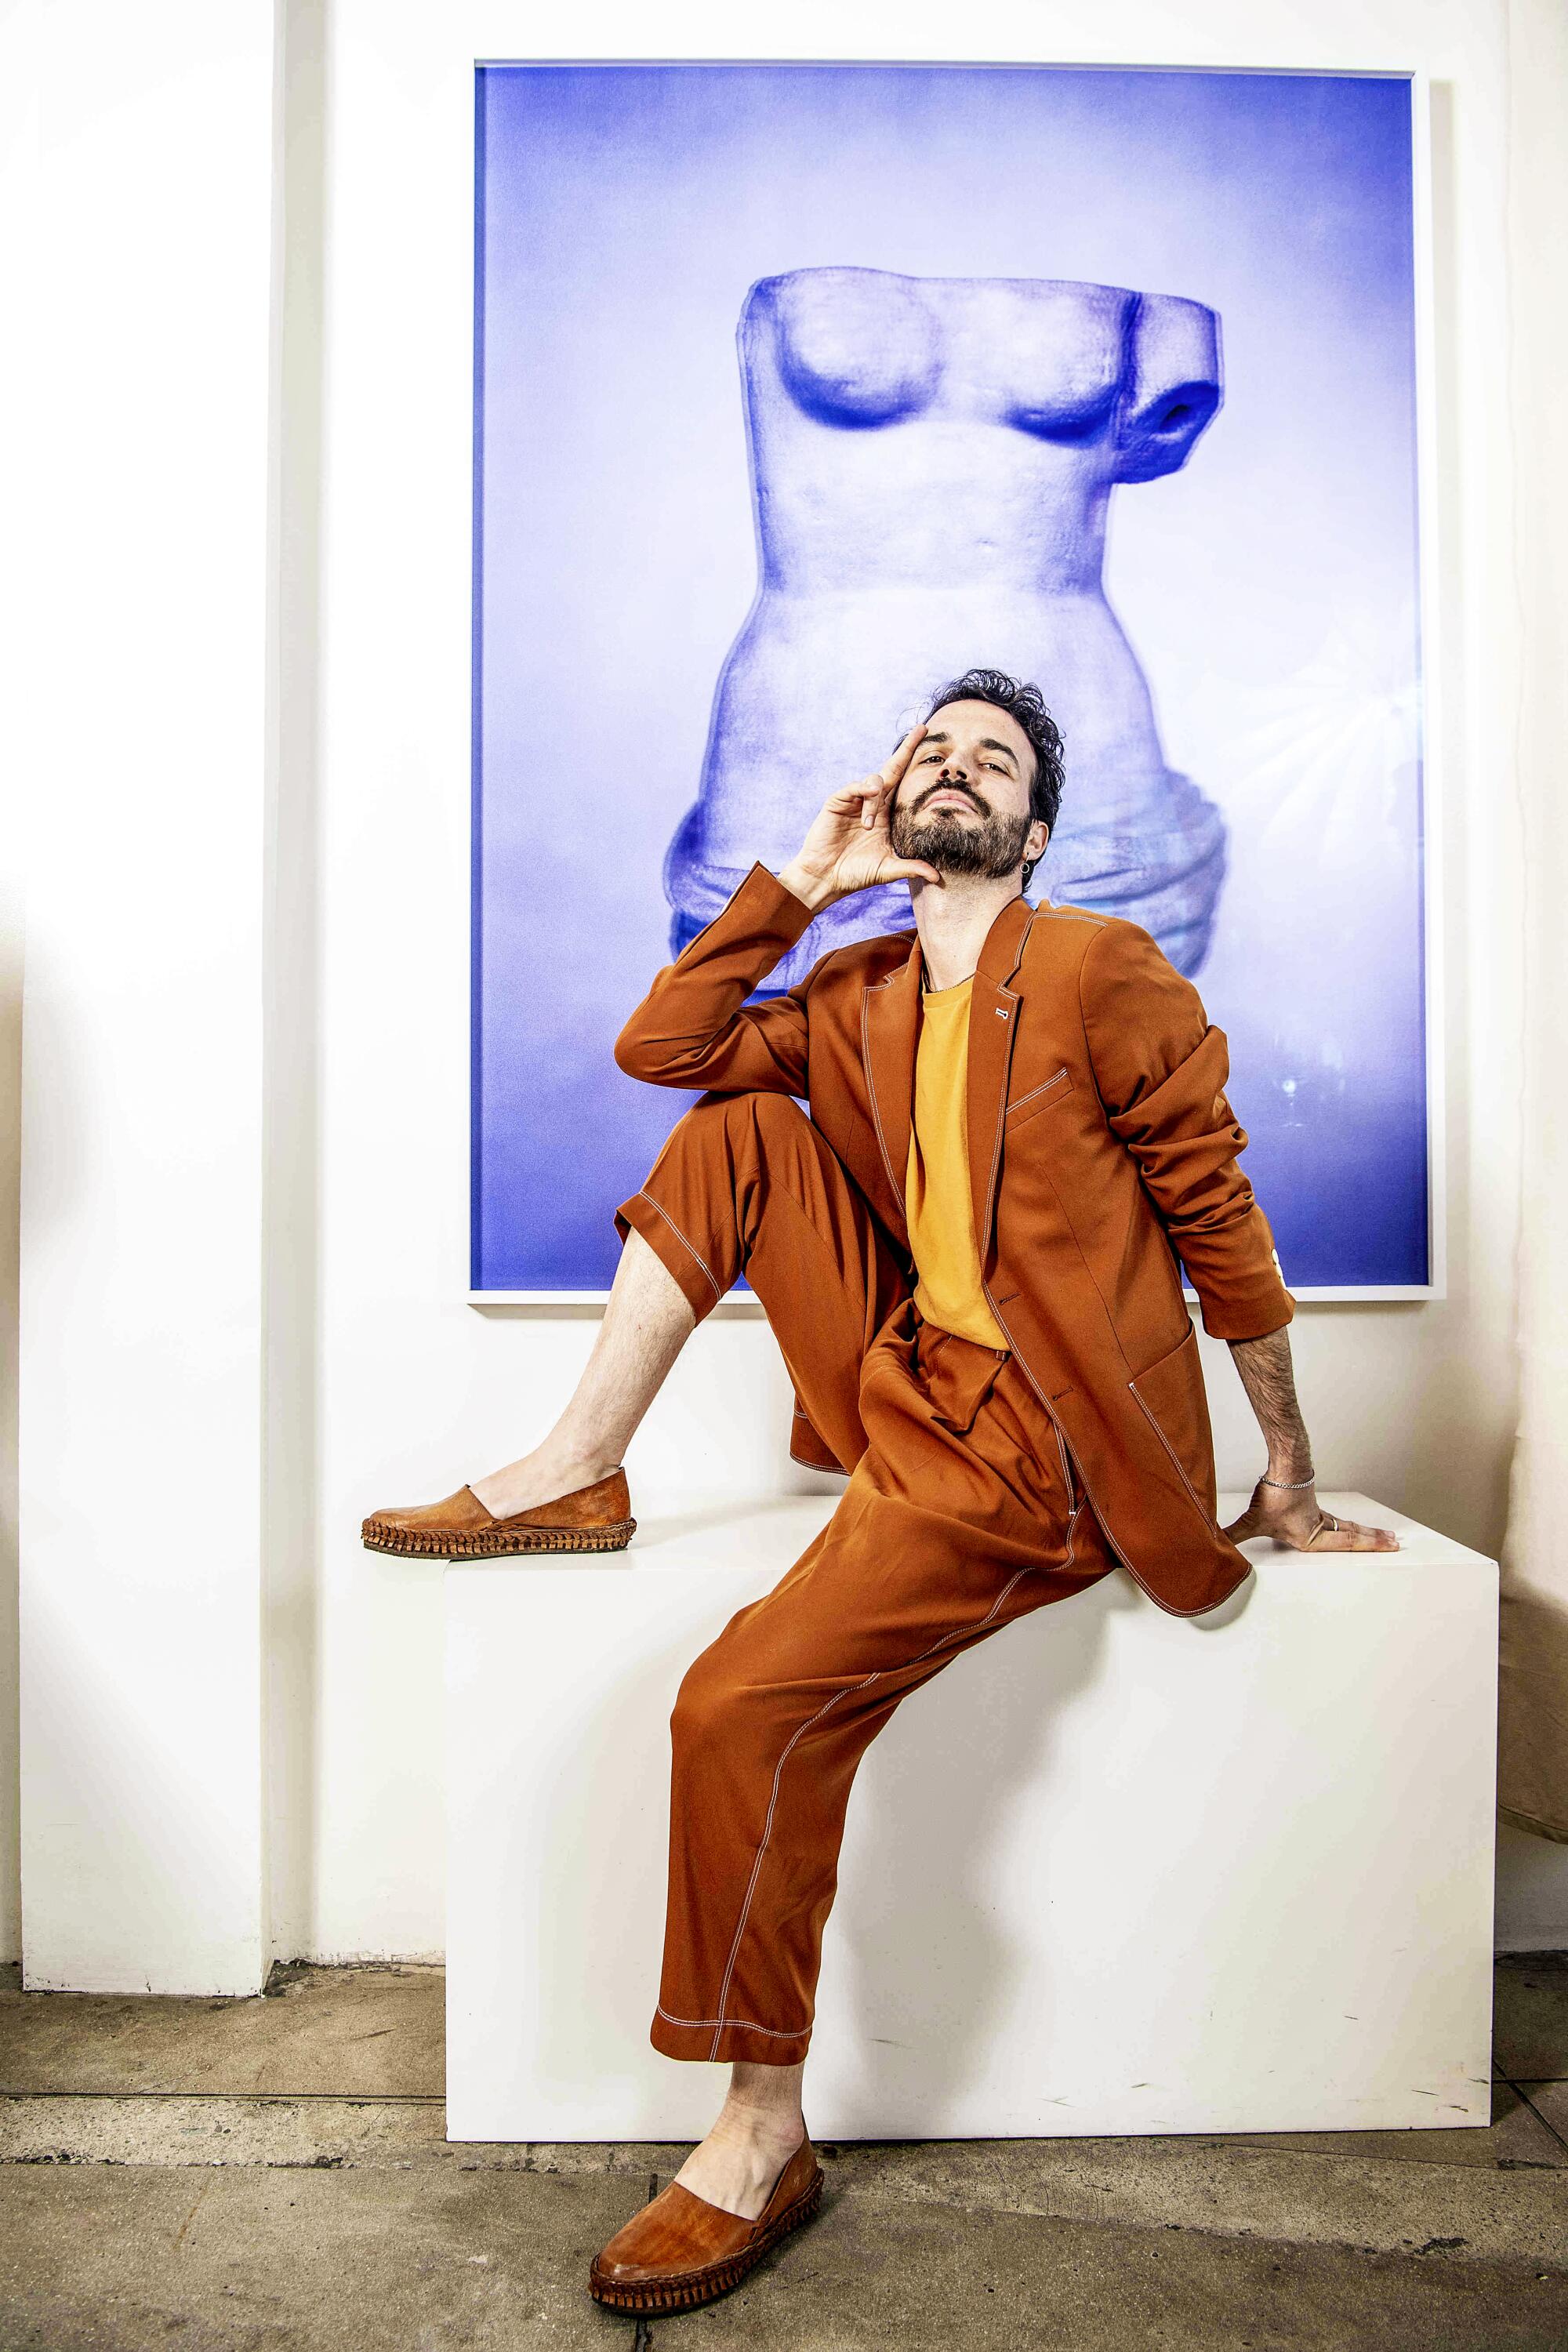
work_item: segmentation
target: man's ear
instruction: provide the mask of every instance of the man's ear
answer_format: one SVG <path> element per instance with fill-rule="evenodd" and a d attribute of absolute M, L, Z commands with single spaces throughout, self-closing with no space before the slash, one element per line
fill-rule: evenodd
<path fill-rule="evenodd" d="M 1049 829 L 1043 820 L 1037 819 L 1032 824 L 1026 840 L 1025 856 L 1027 863 L 1037 864 L 1043 856 L 1050 836 Z"/>

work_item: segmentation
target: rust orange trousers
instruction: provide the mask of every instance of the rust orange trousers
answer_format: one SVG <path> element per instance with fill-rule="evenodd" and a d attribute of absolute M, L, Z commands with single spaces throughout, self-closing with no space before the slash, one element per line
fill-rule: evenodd
<path fill-rule="evenodd" d="M 807 2054 L 824 1927 L 834 1898 L 846 1806 L 861 1755 L 900 1702 L 962 1651 L 1035 1610 L 1085 1589 L 1116 1564 L 1047 1415 L 1014 1359 L 947 1333 L 919 1318 L 900 1258 L 858 1187 L 793 1097 L 706 1095 L 677 1125 L 642 1189 L 616 1216 L 650 1243 L 701 1320 L 743 1271 L 763 1306 L 805 1411 L 851 1475 L 829 1523 L 770 1593 L 739 1611 L 684 1675 L 673 1714 L 669 1877 L 661 1984 L 650 2039 L 674 2059 L 794 2063 Z"/>

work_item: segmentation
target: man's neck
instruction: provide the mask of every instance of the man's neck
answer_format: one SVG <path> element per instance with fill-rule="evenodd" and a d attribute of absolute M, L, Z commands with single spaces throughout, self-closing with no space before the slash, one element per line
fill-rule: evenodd
<path fill-rule="evenodd" d="M 950 876 L 942 886 L 919 882 L 911 892 L 916 929 L 924 958 L 927 986 L 934 991 L 958 985 L 975 972 L 984 940 L 997 916 L 1020 892 L 1016 875 L 996 879 Z"/>

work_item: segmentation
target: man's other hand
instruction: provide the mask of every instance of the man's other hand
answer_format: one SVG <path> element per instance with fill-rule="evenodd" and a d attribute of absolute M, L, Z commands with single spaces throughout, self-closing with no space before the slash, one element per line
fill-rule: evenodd
<path fill-rule="evenodd" d="M 926 729 L 922 721 L 910 730 L 886 763 L 871 775 L 832 794 L 812 824 L 799 854 L 777 875 L 782 884 L 816 912 L 839 898 L 880 884 L 902 880 L 941 883 L 941 875 L 930 863 L 899 857 L 892 849 L 889 835 L 890 812 L 896 790 Z"/>
<path fill-rule="evenodd" d="M 1359 1523 L 1322 1511 L 1316 1499 L 1314 1487 L 1287 1491 L 1258 1480 L 1247 1508 L 1223 1531 L 1237 1544 L 1247 1538 L 1268 1536 L 1284 1547 L 1318 1552 L 1337 1551 L 1393 1550 L 1402 1548 L 1394 1529 Z"/>

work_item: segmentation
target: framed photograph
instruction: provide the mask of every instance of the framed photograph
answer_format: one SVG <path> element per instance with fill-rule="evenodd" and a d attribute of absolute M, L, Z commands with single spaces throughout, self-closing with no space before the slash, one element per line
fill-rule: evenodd
<path fill-rule="evenodd" d="M 827 792 L 879 764 L 942 682 L 978 664 L 1036 680 L 1064 732 L 1067 780 L 1059 823 L 1030 895 L 1131 918 L 1193 978 L 1231 1047 L 1230 1097 L 1250 1139 L 1245 1161 L 1298 1298 L 1430 1297 L 1441 1291 L 1438 1003 L 1425 773 L 1432 734 L 1423 421 L 1427 375 L 1425 91 L 1415 75 L 986 65 L 514 62 L 476 69 L 472 1297 L 485 1300 L 602 1297 L 619 1255 L 613 1218 L 691 1097 L 626 1078 L 612 1049 L 651 978 L 718 910 L 753 861 L 781 866 Z M 786 988 L 832 945 L 911 924 L 901 887 L 831 908 L 765 985 Z"/>

